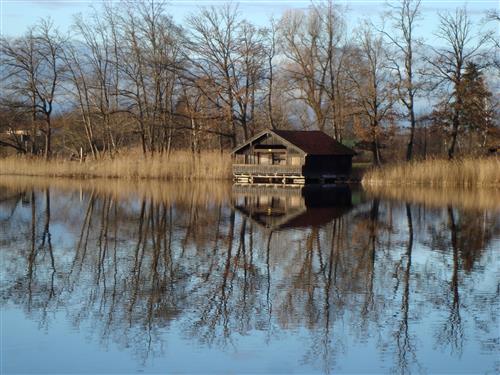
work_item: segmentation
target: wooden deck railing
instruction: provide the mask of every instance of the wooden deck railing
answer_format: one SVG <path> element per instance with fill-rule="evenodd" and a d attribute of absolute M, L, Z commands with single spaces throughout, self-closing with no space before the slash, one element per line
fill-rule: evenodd
<path fill-rule="evenodd" d="M 233 164 L 233 174 L 238 175 L 295 175 L 299 176 L 302 175 L 302 165 L 276 165 L 254 164 Z"/>

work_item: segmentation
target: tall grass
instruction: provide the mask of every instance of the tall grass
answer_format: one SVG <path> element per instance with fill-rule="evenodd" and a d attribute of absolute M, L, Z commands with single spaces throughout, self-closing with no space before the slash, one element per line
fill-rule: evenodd
<path fill-rule="evenodd" d="M 229 154 L 212 151 L 206 151 L 194 156 L 190 151 L 175 151 L 168 156 L 164 155 L 145 156 L 136 152 L 124 153 L 112 158 L 105 158 L 98 160 L 90 160 L 82 162 L 57 159 L 46 161 L 37 158 L 21 157 L 12 157 L 0 159 L 0 175 L 13 175 L 59 177 L 99 178 L 158 179 L 198 180 L 219 180 L 231 178 L 231 158 Z"/>
<path fill-rule="evenodd" d="M 363 186 L 410 185 L 417 185 L 443 187 L 489 187 L 500 186 L 500 158 L 491 157 L 474 159 L 470 158 L 448 161 L 450 160 L 435 159 L 390 165 L 385 166 L 381 168 L 368 170 L 363 177 L 362 182 Z"/>

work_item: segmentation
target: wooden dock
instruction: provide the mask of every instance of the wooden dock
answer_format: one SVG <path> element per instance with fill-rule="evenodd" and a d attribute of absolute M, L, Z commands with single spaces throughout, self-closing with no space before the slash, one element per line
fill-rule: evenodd
<path fill-rule="evenodd" d="M 320 184 L 331 183 L 343 183 L 356 182 L 351 176 L 340 174 L 326 174 L 322 176 L 313 178 L 304 176 L 302 172 L 302 166 L 288 165 L 271 165 L 249 164 L 233 164 L 233 179 L 235 183 L 244 184 L 261 184 L 274 185 L 278 184 L 303 186 L 307 182 L 322 183 Z"/>
<path fill-rule="evenodd" d="M 233 175 L 236 182 L 244 183 L 265 182 L 271 183 L 294 184 L 303 185 L 305 182 L 305 178 L 302 173 L 302 165 L 273 165 L 251 164 L 233 164 Z"/>

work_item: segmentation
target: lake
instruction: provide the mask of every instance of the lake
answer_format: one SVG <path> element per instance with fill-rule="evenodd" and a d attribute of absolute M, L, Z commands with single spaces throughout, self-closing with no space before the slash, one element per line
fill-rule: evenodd
<path fill-rule="evenodd" d="M 357 186 L 299 187 L 233 185 L 226 183 L 174 183 L 89 180 L 85 181 L 5 177 L 0 181 L 1 341 L 1 373 L 223 373 L 500 373 L 500 191 L 431 190 L 422 188 L 364 190 Z"/>

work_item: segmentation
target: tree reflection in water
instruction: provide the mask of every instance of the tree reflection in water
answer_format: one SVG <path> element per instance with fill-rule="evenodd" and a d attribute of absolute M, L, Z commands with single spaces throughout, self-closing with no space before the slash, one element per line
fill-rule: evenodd
<path fill-rule="evenodd" d="M 465 340 L 478 340 L 483 350 L 492 355 L 499 350 L 496 314 L 499 302 L 499 289 L 477 292 L 474 285 L 499 265 L 498 252 L 492 249 L 499 244 L 500 224 L 498 212 L 452 207 L 432 207 L 376 197 L 368 199 L 348 187 L 291 189 L 235 186 L 231 195 L 223 193 L 207 197 L 204 189 L 164 185 L 161 195 L 124 195 L 92 187 L 79 193 L 46 188 L 1 188 L 0 203 L 2 237 L 1 251 L 5 274 L 1 283 L 2 302 L 19 306 L 43 327 L 48 327 L 53 312 L 63 309 L 76 327 L 86 321 L 92 322 L 93 335 L 104 345 L 113 343 L 122 348 L 132 347 L 145 364 L 148 357 L 160 355 L 166 343 L 163 338 L 173 322 L 178 323 L 183 335 L 204 345 L 221 348 L 237 347 L 239 339 L 256 331 L 266 331 L 266 343 L 280 340 L 285 332 L 304 328 L 308 333 L 302 357 L 296 363 L 309 363 L 327 373 L 342 366 L 343 356 L 363 343 L 375 341 L 381 357 L 394 357 L 392 371 L 403 374 L 422 369 L 422 354 L 427 337 L 434 337 L 434 344 L 457 358 L 463 355 Z M 428 321 L 444 311 L 445 320 Z M 434 332 L 418 331 L 421 326 L 437 328 Z"/>

